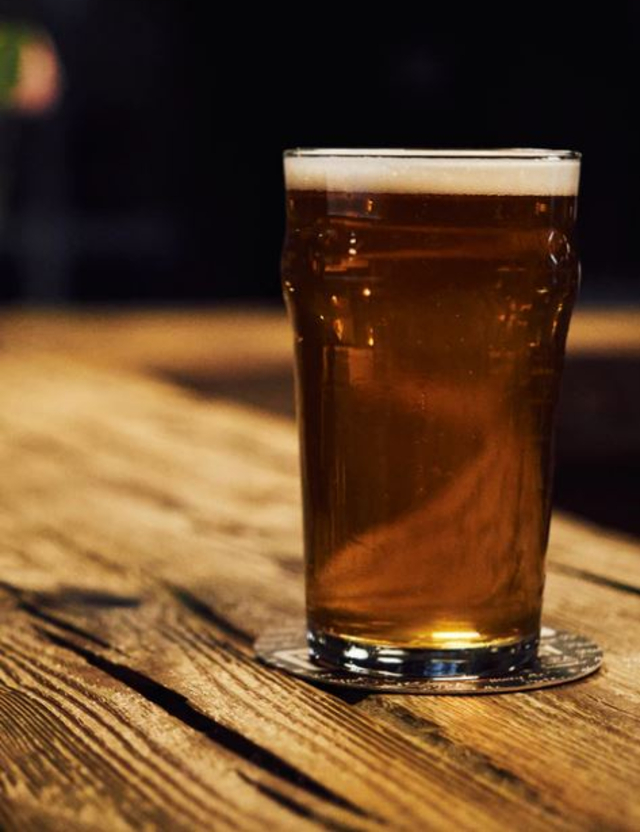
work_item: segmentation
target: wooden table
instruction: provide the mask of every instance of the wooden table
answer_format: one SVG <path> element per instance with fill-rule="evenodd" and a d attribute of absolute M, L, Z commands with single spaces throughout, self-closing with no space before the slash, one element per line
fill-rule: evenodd
<path fill-rule="evenodd" d="M 244 374 L 256 379 L 289 359 L 290 337 L 280 313 L 247 312 L 104 315 L 10 313 L 2 317 L 0 437 L 2 464 L 0 486 L 0 828 L 21 830 L 372 829 L 640 829 L 640 548 L 637 543 L 563 516 L 555 519 L 548 571 L 545 618 L 553 625 L 575 629 L 599 641 L 606 651 L 605 669 L 592 678 L 559 689 L 499 696 L 444 698 L 392 695 L 346 695 L 312 686 L 261 666 L 252 656 L 251 640 L 272 622 L 303 610 L 297 448 L 292 421 L 230 400 L 202 398 L 165 380 Z M 638 330 L 623 323 L 612 330 L 621 349 L 636 349 Z M 586 348 L 593 349 L 593 321 L 585 330 Z M 577 321 L 573 349 L 580 350 L 581 324 Z"/>

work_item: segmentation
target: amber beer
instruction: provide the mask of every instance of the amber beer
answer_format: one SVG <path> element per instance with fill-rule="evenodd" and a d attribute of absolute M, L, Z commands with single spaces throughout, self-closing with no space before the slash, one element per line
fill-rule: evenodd
<path fill-rule="evenodd" d="M 580 274 L 574 241 L 579 155 L 566 151 L 313 151 L 286 152 L 287 232 L 283 255 L 283 288 L 295 334 L 297 403 L 301 448 L 309 645 L 316 660 L 353 669 L 430 676 L 489 673 L 527 661 L 535 650 L 539 632 L 550 509 L 553 423 L 567 332 Z"/>

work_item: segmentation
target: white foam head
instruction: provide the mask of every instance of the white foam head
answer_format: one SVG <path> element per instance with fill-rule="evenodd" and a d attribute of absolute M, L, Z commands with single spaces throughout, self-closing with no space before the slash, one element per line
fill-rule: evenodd
<path fill-rule="evenodd" d="M 571 151 L 526 149 L 489 150 L 322 149 L 306 150 L 287 150 L 284 159 L 286 188 L 290 190 L 303 190 L 362 193 L 398 193 L 567 196 L 576 195 L 579 189 L 580 155 Z"/>

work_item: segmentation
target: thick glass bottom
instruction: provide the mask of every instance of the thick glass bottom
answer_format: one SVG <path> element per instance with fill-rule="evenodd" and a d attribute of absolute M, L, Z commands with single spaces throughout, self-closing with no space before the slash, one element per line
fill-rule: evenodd
<path fill-rule="evenodd" d="M 537 653 L 539 633 L 510 644 L 496 646 L 458 649 L 438 649 L 402 648 L 369 644 L 339 636 L 330 635 L 309 627 L 306 634 L 311 658 L 322 665 L 367 674 L 411 678 L 453 678 L 486 677 L 513 671 L 531 661 Z"/>

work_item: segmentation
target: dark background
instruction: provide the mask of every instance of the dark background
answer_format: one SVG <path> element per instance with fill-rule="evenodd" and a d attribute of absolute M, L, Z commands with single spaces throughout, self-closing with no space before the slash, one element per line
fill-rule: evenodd
<path fill-rule="evenodd" d="M 2 274 L 0 301 L 153 302 L 280 297 L 278 265 L 283 218 L 281 151 L 289 146 L 531 146 L 578 149 L 585 154 L 580 225 L 584 270 L 583 301 L 624 301 L 636 298 L 640 130 L 637 117 L 640 7 L 636 2 L 599 4 L 454 4 L 449 12 L 432 3 L 408 10 L 293 7 L 290 12 L 241 8 L 231 13 L 208 3 L 156 0 L 1 0 L 0 18 L 29 19 L 46 27 L 55 41 L 66 78 L 62 101 L 54 113 L 36 118 L 5 114 L 0 124 L 7 212 L 0 237 Z"/>

